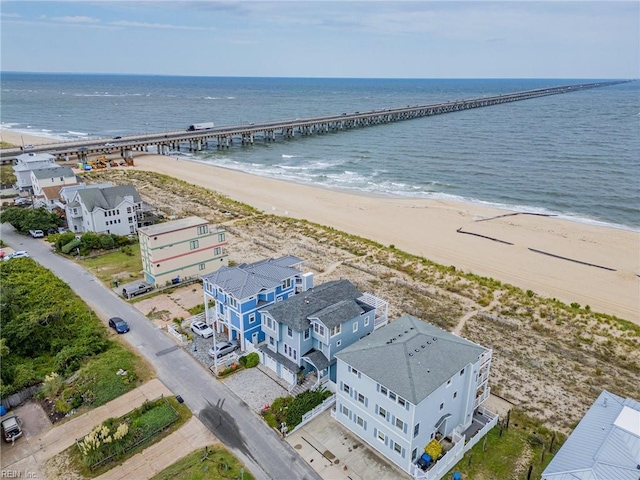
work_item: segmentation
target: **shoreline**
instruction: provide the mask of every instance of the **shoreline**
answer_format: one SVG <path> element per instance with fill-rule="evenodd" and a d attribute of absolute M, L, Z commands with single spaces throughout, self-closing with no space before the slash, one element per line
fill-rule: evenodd
<path fill-rule="evenodd" d="M 200 162 L 152 154 L 134 156 L 135 168 L 167 175 L 215 191 L 267 213 L 303 219 L 355 235 L 423 257 L 437 263 L 513 285 L 545 297 L 556 298 L 568 305 L 574 302 L 598 312 L 609 314 L 640 324 L 640 232 L 574 221 L 551 216 L 529 215 L 511 210 L 449 200 L 370 196 L 362 192 L 353 193 L 265 177 Z M 4 129 L 2 139 L 9 142 L 10 135 Z M 47 143 L 48 139 L 39 138 L 39 143 Z"/>

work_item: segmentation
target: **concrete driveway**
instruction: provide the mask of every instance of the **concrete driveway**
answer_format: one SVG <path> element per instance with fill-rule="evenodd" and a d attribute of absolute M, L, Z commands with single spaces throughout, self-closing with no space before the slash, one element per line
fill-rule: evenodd
<path fill-rule="evenodd" d="M 323 479 L 332 480 L 367 480 L 371 479 L 382 480 L 392 480 L 411 479 L 409 475 L 385 459 L 331 417 L 330 410 L 326 410 L 304 426 L 288 436 L 286 440 L 298 453 Z"/>

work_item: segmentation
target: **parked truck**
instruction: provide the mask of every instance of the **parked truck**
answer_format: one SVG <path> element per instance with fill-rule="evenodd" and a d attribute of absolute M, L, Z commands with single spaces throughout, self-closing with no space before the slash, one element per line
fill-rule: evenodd
<path fill-rule="evenodd" d="M 204 130 L 209 129 L 214 127 L 214 123 L 212 122 L 206 122 L 204 123 L 199 123 L 190 125 L 187 127 L 187 131 L 191 131 Z"/>

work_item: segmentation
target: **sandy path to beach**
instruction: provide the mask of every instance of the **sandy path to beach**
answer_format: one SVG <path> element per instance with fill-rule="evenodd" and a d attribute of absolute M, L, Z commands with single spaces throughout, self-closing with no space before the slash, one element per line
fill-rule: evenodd
<path fill-rule="evenodd" d="M 438 263 L 500 280 L 567 303 L 576 302 L 583 306 L 590 305 L 592 309 L 640 323 L 640 233 L 546 217 L 527 215 L 505 216 L 509 211 L 456 202 L 418 199 L 400 199 L 359 195 L 281 181 L 165 156 L 140 155 L 135 158 L 136 168 L 162 173 L 216 191 L 268 213 L 305 219 L 401 249 L 425 257 Z M 1 136 L 6 141 L 16 140 L 6 129 Z M 497 239 L 501 242 L 474 235 L 459 233 L 457 229 Z M 37 143 L 43 140 L 29 137 L 29 143 Z M 583 263 L 561 259 L 556 256 L 566 257 Z"/>

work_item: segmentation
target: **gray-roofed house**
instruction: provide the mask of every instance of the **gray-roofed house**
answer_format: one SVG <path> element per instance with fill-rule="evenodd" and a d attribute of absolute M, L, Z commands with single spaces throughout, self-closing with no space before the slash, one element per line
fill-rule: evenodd
<path fill-rule="evenodd" d="M 202 277 L 203 283 L 206 323 L 215 327 L 218 333 L 225 333 L 230 341 L 238 341 L 242 350 L 247 350 L 249 343 L 256 345 L 264 340 L 265 336 L 261 328 L 261 309 L 271 304 L 285 300 L 291 296 L 313 287 L 313 273 L 302 273 L 303 260 L 294 256 L 288 255 L 277 259 L 271 258 L 248 264 L 244 263 L 232 267 L 224 266 L 213 273 Z M 210 302 L 215 302 L 214 308 L 210 307 Z"/>
<path fill-rule="evenodd" d="M 50 197 L 53 191 L 50 187 L 57 187 L 58 194 L 61 187 L 76 185 L 78 184 L 76 176 L 72 169 L 67 166 L 60 166 L 57 168 L 46 168 L 34 169 L 30 171 L 32 189 L 35 197 L 40 200 L 45 200 L 48 205 L 53 205 L 53 201 L 58 199 L 59 195 L 54 198 Z"/>
<path fill-rule="evenodd" d="M 630 398 L 624 398 L 603 390 L 599 397 L 592 405 L 567 440 L 556 454 L 542 474 L 542 480 L 638 480 L 640 476 L 640 402 Z"/>
<path fill-rule="evenodd" d="M 336 408 L 332 415 L 366 443 L 415 478 L 440 479 L 497 421 L 497 416 L 480 406 L 489 394 L 488 381 L 492 351 L 409 315 L 404 315 L 336 354 L 337 360 L 337 379 Z M 426 472 L 416 465 L 428 443 L 434 439 L 453 443 L 449 451 Z"/>
<path fill-rule="evenodd" d="M 16 157 L 16 161 L 13 167 L 14 173 L 16 177 L 16 188 L 22 191 L 30 191 L 32 187 L 31 178 L 31 171 L 37 169 L 56 169 L 61 167 L 55 163 L 55 158 L 53 155 L 44 153 L 26 153 Z"/>
<path fill-rule="evenodd" d="M 296 388 L 298 373 L 307 386 L 312 387 L 330 381 L 336 383 L 336 369 L 335 354 L 373 331 L 376 325 L 381 326 L 386 322 L 388 311 L 388 303 L 370 294 L 362 294 L 349 280 L 343 279 L 324 283 L 281 302 L 276 303 L 261 309 L 262 330 L 265 334 L 265 344 L 260 347 L 261 362 L 290 384 L 291 391 Z"/>
<path fill-rule="evenodd" d="M 83 232 L 110 233 L 120 235 L 136 234 L 138 226 L 138 212 L 141 208 L 142 201 L 136 189 L 131 184 L 111 187 L 82 189 L 75 191 L 71 200 L 66 204 L 65 209 L 69 231 L 75 232 Z"/>

